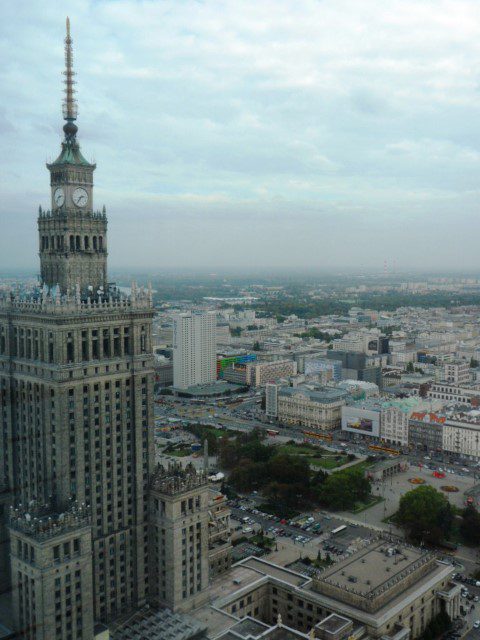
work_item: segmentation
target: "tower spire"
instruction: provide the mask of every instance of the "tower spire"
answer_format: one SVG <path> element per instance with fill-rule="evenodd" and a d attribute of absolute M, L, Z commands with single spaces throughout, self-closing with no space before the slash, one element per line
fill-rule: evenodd
<path fill-rule="evenodd" d="M 75 91 L 74 86 L 75 83 L 74 78 L 73 63 L 72 40 L 70 33 L 70 21 L 68 16 L 66 22 L 65 53 L 65 70 L 63 73 L 65 77 L 64 83 L 65 85 L 65 95 L 63 103 L 63 116 L 66 122 L 63 128 L 65 135 L 66 142 L 71 142 L 75 141 L 75 137 L 78 129 L 74 122 L 77 117 L 77 104 L 74 95 Z"/>

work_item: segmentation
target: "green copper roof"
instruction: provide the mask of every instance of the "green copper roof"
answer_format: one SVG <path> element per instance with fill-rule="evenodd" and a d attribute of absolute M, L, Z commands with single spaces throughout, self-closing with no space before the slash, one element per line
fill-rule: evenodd
<path fill-rule="evenodd" d="M 62 143 L 62 150 L 58 158 L 52 163 L 49 166 L 63 165 L 68 164 L 75 165 L 88 166 L 92 166 L 83 156 L 80 151 L 80 147 L 76 141 L 67 141 Z"/>

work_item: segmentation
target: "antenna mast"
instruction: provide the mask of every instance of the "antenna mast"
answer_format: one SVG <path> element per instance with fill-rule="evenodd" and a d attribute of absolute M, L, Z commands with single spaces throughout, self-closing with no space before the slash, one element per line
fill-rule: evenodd
<path fill-rule="evenodd" d="M 74 86 L 75 82 L 74 78 L 75 74 L 73 70 L 73 63 L 72 40 L 70 33 L 70 21 L 67 16 L 66 21 L 65 54 L 65 69 L 63 73 L 65 77 L 64 81 L 65 87 L 65 94 L 63 104 L 63 118 L 68 122 L 64 127 L 67 140 L 74 140 L 78 128 L 73 124 L 77 117 L 77 104 L 74 97 L 75 91 Z"/>

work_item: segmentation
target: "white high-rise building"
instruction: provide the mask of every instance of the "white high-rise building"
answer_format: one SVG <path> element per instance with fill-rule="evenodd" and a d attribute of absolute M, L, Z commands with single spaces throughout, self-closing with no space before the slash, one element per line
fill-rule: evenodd
<path fill-rule="evenodd" d="M 200 312 L 191 311 L 173 315 L 173 342 L 174 388 L 185 389 L 194 385 L 213 383 L 216 379 L 216 311 Z"/>

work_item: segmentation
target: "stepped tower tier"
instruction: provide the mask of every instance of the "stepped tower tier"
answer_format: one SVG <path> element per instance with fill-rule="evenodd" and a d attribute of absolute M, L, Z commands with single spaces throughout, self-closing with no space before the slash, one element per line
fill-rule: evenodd
<path fill-rule="evenodd" d="M 96 165 L 89 162 L 83 157 L 76 137 L 78 129 L 76 124 L 77 110 L 74 95 L 74 74 L 72 60 L 72 44 L 69 21 L 67 21 L 67 34 L 65 40 L 65 97 L 63 107 L 63 114 L 66 122 L 63 129 L 65 135 L 60 155 L 54 162 L 47 164 L 50 174 L 51 196 L 51 210 L 47 212 L 40 211 L 38 220 L 40 261 L 42 283 L 51 289 L 58 285 L 62 294 L 72 294 L 79 286 L 83 298 L 87 296 L 94 298 L 103 295 L 107 286 L 107 218 L 104 210 L 96 213 L 93 209 L 93 175 Z"/>

